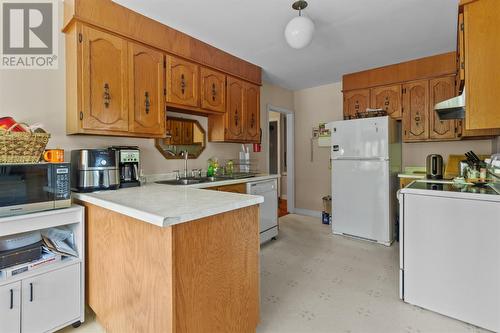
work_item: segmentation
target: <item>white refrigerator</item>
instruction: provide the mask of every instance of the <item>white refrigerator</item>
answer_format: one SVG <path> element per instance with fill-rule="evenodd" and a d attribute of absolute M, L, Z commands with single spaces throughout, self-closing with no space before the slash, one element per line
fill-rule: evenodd
<path fill-rule="evenodd" d="M 332 145 L 331 149 L 332 169 L 332 227 L 334 233 L 376 242 L 390 246 L 394 239 L 394 229 L 398 208 L 396 194 L 398 187 L 397 175 L 401 170 L 401 134 L 400 125 L 388 116 L 331 122 L 327 125 L 331 132 Z"/>

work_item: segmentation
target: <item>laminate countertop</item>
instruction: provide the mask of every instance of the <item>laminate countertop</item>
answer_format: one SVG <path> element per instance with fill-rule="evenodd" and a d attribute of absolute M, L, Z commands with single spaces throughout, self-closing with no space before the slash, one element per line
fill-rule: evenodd
<path fill-rule="evenodd" d="M 260 196 L 208 190 L 202 188 L 250 182 L 255 182 L 279 178 L 279 175 L 264 175 L 256 177 L 234 180 L 228 180 L 190 185 L 163 185 L 149 182 L 143 186 L 116 190 L 87 193 L 73 193 L 72 197 L 77 200 L 91 204 L 146 222 L 162 227 L 166 227 L 250 206 L 260 204 L 265 200 Z"/>

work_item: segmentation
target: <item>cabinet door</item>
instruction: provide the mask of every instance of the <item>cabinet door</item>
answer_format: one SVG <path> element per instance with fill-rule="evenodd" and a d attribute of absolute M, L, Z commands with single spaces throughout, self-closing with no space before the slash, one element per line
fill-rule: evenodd
<path fill-rule="evenodd" d="M 128 117 L 127 74 L 127 42 L 121 38 L 84 26 L 82 30 L 82 78 L 83 88 L 82 109 L 80 117 L 84 129 L 112 131 L 128 131 L 129 123 Z"/>
<path fill-rule="evenodd" d="M 165 131 L 171 135 L 170 140 L 170 144 L 175 145 L 181 144 L 182 142 L 182 122 L 175 120 L 168 120 L 167 123 L 167 131 Z"/>
<path fill-rule="evenodd" d="M 198 92 L 199 86 L 199 70 L 198 65 L 172 56 L 167 56 L 167 102 L 182 105 L 196 107 L 199 105 L 199 96 Z"/>
<path fill-rule="evenodd" d="M 429 83 L 427 79 L 406 84 L 403 87 L 403 135 L 404 141 L 418 141 L 427 140 L 429 137 L 429 123 L 428 119 L 429 109 Z"/>
<path fill-rule="evenodd" d="M 258 143 L 260 140 L 260 87 L 256 85 L 250 84 L 246 84 L 245 99 L 244 104 L 245 108 L 244 112 L 246 119 L 245 123 L 246 131 L 246 141 Z"/>
<path fill-rule="evenodd" d="M 458 65 L 459 67 L 458 74 L 459 72 L 458 81 L 458 87 L 460 91 L 463 87 L 463 84 L 465 80 L 465 50 L 464 27 L 464 17 L 463 13 L 459 13 L 458 24 L 458 35 L 457 33 L 458 39 L 458 51 L 459 61 Z"/>
<path fill-rule="evenodd" d="M 79 320 L 81 312 L 81 286 L 80 263 L 30 278 L 22 281 L 22 324 L 23 332 L 44 332 L 49 331 L 62 324 Z"/>
<path fill-rule="evenodd" d="M 8 284 L 9 285 L 0 286 L 0 332 L 11 333 L 20 333 L 21 329 L 21 283 L 19 282 Z"/>
<path fill-rule="evenodd" d="M 164 134 L 165 130 L 165 104 L 163 92 L 164 92 L 164 78 L 163 55 L 162 53 L 134 43 L 129 43 L 129 94 L 130 118 L 131 122 L 130 131 L 135 133 L 155 135 L 160 136 Z"/>
<path fill-rule="evenodd" d="M 388 115 L 395 119 L 401 119 L 402 115 L 402 85 L 395 85 L 391 86 L 378 87 L 371 89 L 370 94 L 371 99 L 370 106 L 372 108 L 382 109 L 386 111 Z"/>
<path fill-rule="evenodd" d="M 344 93 L 344 119 L 351 119 L 356 118 L 358 112 L 365 112 L 368 107 L 370 99 L 370 89 L 364 89 L 362 90 L 358 90 L 348 91 Z"/>
<path fill-rule="evenodd" d="M 500 63 L 499 59 L 500 49 L 500 25 L 499 0 L 483 0 L 467 3 L 464 7 L 465 65 L 466 115 L 465 130 L 500 129 L 500 117 L 498 93 L 500 89 Z"/>
<path fill-rule="evenodd" d="M 192 122 L 183 122 L 182 125 L 182 144 L 188 145 L 193 144 L 193 130 L 194 130 L 193 126 L 194 126 Z"/>
<path fill-rule="evenodd" d="M 223 74 L 204 67 L 200 67 L 201 87 L 201 108 L 208 110 L 220 112 L 222 113 L 226 111 L 225 108 L 226 96 L 226 76 Z"/>
<path fill-rule="evenodd" d="M 435 104 L 453 97 L 455 96 L 455 77 L 453 76 L 433 79 L 429 80 L 430 90 L 429 121 L 430 125 L 430 139 L 454 139 L 457 137 L 456 128 L 456 120 L 440 120 L 438 115 L 434 108 Z"/>
<path fill-rule="evenodd" d="M 244 83 L 237 79 L 228 76 L 227 95 L 227 110 L 225 116 L 225 140 L 233 140 L 240 141 L 244 140 L 244 128 L 243 123 L 244 117 L 243 112 L 244 106 L 243 108 L 245 90 Z"/>

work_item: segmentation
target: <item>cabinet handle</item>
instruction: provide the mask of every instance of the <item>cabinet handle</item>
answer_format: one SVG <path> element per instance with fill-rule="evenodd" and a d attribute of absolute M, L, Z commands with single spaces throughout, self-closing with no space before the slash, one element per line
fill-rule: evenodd
<path fill-rule="evenodd" d="M 235 122 L 235 126 L 238 126 L 239 118 L 238 114 L 238 110 L 236 108 L 235 110 L 235 117 L 234 115 Z"/>
<path fill-rule="evenodd" d="M 34 298 L 33 287 L 33 283 L 30 283 L 30 302 L 33 302 Z"/>
<path fill-rule="evenodd" d="M 104 85 L 104 97 L 103 95 L 104 101 L 104 106 L 107 108 L 109 108 L 111 100 L 110 89 L 109 85 L 110 84 L 106 83 Z"/>
<path fill-rule="evenodd" d="M 184 74 L 181 74 L 181 88 L 182 94 L 185 94 L 185 89 L 186 85 L 185 78 Z"/>
<path fill-rule="evenodd" d="M 252 113 L 251 120 L 251 128 L 254 128 L 255 122 L 255 114 Z"/>
<path fill-rule="evenodd" d="M 417 122 L 419 122 L 421 118 L 419 117 L 421 116 L 416 115 L 418 116 L 415 116 L 414 120 Z"/>
<path fill-rule="evenodd" d="M 146 90 L 145 95 L 145 110 L 146 114 L 149 114 L 150 111 L 150 107 L 151 105 L 149 93 Z"/>
<path fill-rule="evenodd" d="M 12 289 L 10 289 L 10 308 L 12 311 L 14 304 L 13 304 L 14 302 L 14 290 Z"/>
<path fill-rule="evenodd" d="M 214 82 L 212 85 L 212 100 L 215 101 L 217 92 L 216 91 L 216 86 Z"/>

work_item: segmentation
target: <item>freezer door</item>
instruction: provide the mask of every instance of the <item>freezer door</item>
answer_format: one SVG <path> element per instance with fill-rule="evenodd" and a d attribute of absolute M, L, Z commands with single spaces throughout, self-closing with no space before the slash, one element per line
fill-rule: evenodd
<path fill-rule="evenodd" d="M 378 158 L 389 159 L 389 121 L 388 117 L 378 117 L 374 118 L 358 119 L 333 122 L 328 125 L 332 134 L 332 150 L 331 155 L 332 159 L 367 158 Z"/>
<path fill-rule="evenodd" d="M 392 235 L 390 205 L 389 197 L 390 193 L 389 178 L 389 162 L 381 160 L 333 160 L 332 165 L 332 201 L 333 205 L 332 216 L 332 227 L 334 233 L 364 238 L 388 245 L 392 242 Z"/>

